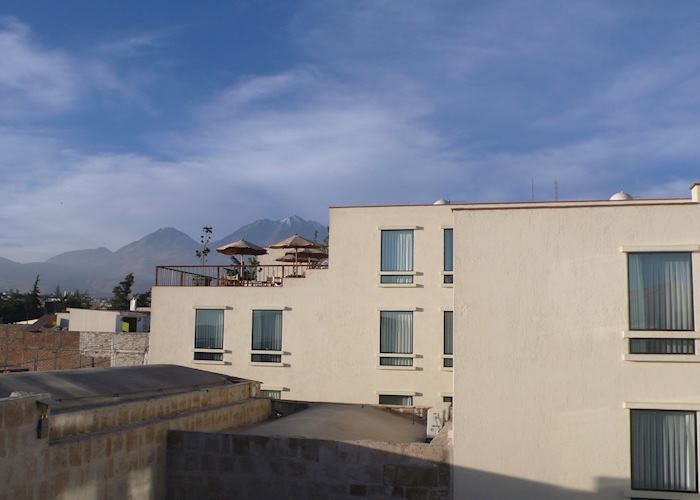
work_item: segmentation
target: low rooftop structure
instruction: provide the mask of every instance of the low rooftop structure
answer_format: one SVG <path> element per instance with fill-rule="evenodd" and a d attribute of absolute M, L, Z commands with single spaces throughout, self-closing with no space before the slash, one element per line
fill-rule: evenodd
<path fill-rule="evenodd" d="M 426 424 L 424 419 L 419 419 L 413 416 L 371 406 L 342 404 L 311 404 L 304 409 L 278 419 L 259 423 L 244 429 L 237 429 L 235 434 L 277 437 L 298 437 L 342 441 L 361 441 L 368 440 L 397 443 L 424 442 L 426 435 Z"/>

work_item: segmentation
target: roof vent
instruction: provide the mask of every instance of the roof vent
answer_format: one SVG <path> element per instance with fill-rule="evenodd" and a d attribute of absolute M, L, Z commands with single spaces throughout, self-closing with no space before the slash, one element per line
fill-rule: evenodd
<path fill-rule="evenodd" d="M 631 195 L 623 191 L 619 191 L 615 193 L 608 199 L 611 201 L 621 201 L 632 200 L 633 198 Z"/>
<path fill-rule="evenodd" d="M 448 201 L 443 198 L 440 198 L 434 202 L 433 205 L 442 205 L 449 204 L 449 201 Z"/>

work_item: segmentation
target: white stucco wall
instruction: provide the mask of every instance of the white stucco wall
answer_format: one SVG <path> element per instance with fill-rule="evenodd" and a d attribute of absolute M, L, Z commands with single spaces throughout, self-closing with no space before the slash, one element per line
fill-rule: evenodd
<path fill-rule="evenodd" d="M 453 289 L 442 286 L 443 244 L 442 226 L 451 226 L 452 216 L 451 206 L 339 208 L 330 209 L 330 268 L 326 270 L 309 270 L 305 279 L 285 279 L 283 287 L 153 287 L 150 363 L 174 363 L 203 368 L 261 381 L 265 386 L 284 387 L 283 397 L 290 399 L 362 403 L 378 403 L 378 391 L 389 393 L 414 392 L 414 405 L 428 406 L 442 401 L 442 394 L 452 393 L 452 371 L 442 370 L 443 334 L 443 309 L 452 310 Z M 379 309 L 415 308 L 413 333 L 416 370 L 390 370 L 377 368 L 379 347 Z M 415 287 L 387 288 L 379 286 L 380 254 L 380 226 L 414 227 Z M 289 353 L 282 358 L 287 367 L 250 366 L 252 308 L 288 307 L 283 314 L 283 350 Z M 196 364 L 192 359 L 195 307 L 226 306 L 224 344 L 226 365 Z"/>
<path fill-rule="evenodd" d="M 700 402 L 698 354 L 691 362 L 635 362 L 622 359 L 628 348 L 622 332 L 628 329 L 627 298 L 627 258 L 620 245 L 643 245 L 652 250 L 668 245 L 700 244 L 700 205 L 690 203 L 669 205 L 563 208 L 471 210 L 455 212 L 456 270 L 459 282 L 473 285 L 455 287 L 455 354 L 457 370 L 455 380 L 455 498 L 501 499 L 506 498 L 548 499 L 621 498 L 630 487 L 629 410 L 622 405 L 638 401 L 658 409 L 663 402 L 678 402 L 689 407 Z M 696 251 L 693 255 L 696 325 L 700 256 Z M 657 492 L 653 498 L 670 498 Z"/>

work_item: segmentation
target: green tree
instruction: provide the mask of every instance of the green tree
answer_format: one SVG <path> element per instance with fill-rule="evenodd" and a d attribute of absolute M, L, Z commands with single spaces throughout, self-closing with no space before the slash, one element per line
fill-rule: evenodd
<path fill-rule="evenodd" d="M 38 317 L 43 313 L 41 298 L 41 293 L 39 287 L 39 282 L 41 276 L 37 275 L 31 292 L 27 296 L 27 313 L 29 316 L 27 319 Z"/>
<path fill-rule="evenodd" d="M 133 273 L 128 273 L 125 277 L 118 285 L 113 288 L 113 297 L 111 301 L 112 308 L 118 310 L 128 310 L 131 296 L 131 291 L 134 281 L 134 277 Z"/>
<path fill-rule="evenodd" d="M 151 290 L 148 290 L 148 292 L 142 293 L 136 295 L 136 301 L 137 299 L 136 306 L 139 307 L 150 307 L 151 305 Z"/>

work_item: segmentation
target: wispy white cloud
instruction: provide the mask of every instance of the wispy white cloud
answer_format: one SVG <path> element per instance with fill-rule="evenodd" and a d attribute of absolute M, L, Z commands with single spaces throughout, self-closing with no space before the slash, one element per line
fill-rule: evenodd
<path fill-rule="evenodd" d="M 80 147 L 54 128 L 6 125 L 0 137 L 0 169 L 10 181 L 0 186 L 0 226 L 7 228 L 0 255 L 22 259 L 46 257 L 64 250 L 105 245 L 114 248 L 160 226 L 173 225 L 193 234 L 205 223 L 222 232 L 261 217 L 301 216 L 324 219 L 329 204 L 430 202 L 439 197 L 467 201 L 529 199 L 531 178 L 535 178 L 537 199 L 552 199 L 555 180 L 563 198 L 602 198 L 619 189 L 646 196 L 686 196 L 700 147 L 695 119 L 699 99 L 693 92 L 700 73 L 690 42 L 622 59 L 604 52 L 628 12 L 607 3 L 527 4 L 512 2 L 440 8 L 424 3 L 357 2 L 351 13 L 323 1 L 297 15 L 290 30 L 302 56 L 287 68 L 262 74 L 238 75 L 183 112 L 178 123 L 163 123 L 158 133 L 145 138 L 152 148 L 122 154 Z M 155 41 L 146 36 L 109 42 L 87 55 L 42 47 L 23 24 L 8 20 L 0 31 L 0 54 L 24 54 L 31 62 L 0 75 L 0 102 L 16 93 L 23 108 L 65 112 L 97 88 L 128 98 L 133 88 L 109 57 L 149 49 Z M 26 82 L 46 91 L 30 97 Z"/>

